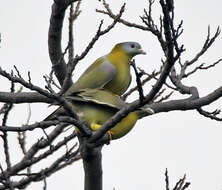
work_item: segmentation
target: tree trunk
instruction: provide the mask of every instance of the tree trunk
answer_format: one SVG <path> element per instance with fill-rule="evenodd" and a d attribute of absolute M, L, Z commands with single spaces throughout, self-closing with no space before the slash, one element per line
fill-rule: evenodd
<path fill-rule="evenodd" d="M 84 184 L 84 190 L 102 190 L 102 156 L 101 149 L 102 151 L 102 146 L 96 147 L 91 147 L 87 146 L 87 142 L 81 139 L 80 144 L 80 150 L 83 161 L 84 173 L 85 173 Z"/>

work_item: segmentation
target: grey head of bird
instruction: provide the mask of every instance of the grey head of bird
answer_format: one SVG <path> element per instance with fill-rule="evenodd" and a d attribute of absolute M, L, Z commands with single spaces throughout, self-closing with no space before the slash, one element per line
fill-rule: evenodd
<path fill-rule="evenodd" d="M 140 44 L 136 42 L 124 42 L 119 44 L 121 45 L 121 46 L 124 52 L 128 55 L 132 57 L 133 57 L 139 54 L 146 54 L 146 53 L 142 48 Z"/>

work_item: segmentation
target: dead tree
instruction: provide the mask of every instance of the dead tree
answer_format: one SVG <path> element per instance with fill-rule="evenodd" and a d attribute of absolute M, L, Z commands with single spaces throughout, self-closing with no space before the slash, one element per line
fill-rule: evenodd
<path fill-rule="evenodd" d="M 152 6 L 155 0 L 149 0 L 148 8 L 144 10 L 144 15 L 140 16 L 143 24 L 133 23 L 121 17 L 124 11 L 125 4 L 120 8 L 119 13 L 115 14 L 110 8 L 108 4 L 103 0 L 104 10 L 97 10 L 97 12 L 108 16 L 111 20 L 111 24 L 103 30 L 103 21 L 100 22 L 97 32 L 83 52 L 79 55 L 74 55 L 73 46 L 73 22 L 77 19 L 80 12 L 80 1 L 74 0 L 54 0 L 52 7 L 48 38 L 48 44 L 49 54 L 52 65 L 52 70 L 49 76 L 45 76 L 46 85 L 44 89 L 32 83 L 30 73 L 28 73 L 28 80 L 25 80 L 16 67 L 13 72 L 4 71 L 0 66 L 0 75 L 8 79 L 11 83 L 11 88 L 10 92 L 0 92 L 0 101 L 4 103 L 0 111 L 3 116 L 3 120 L 0 128 L 3 147 L 1 150 L 5 156 L 6 168 L 0 165 L 1 172 L 0 177 L 0 189 L 21 189 L 36 181 L 44 181 L 47 177 L 80 159 L 83 159 L 85 174 L 85 190 L 102 190 L 102 166 L 101 161 L 102 157 L 101 150 L 104 144 L 98 143 L 102 141 L 106 133 L 127 114 L 147 104 L 154 110 L 155 114 L 177 110 L 195 110 L 200 114 L 211 119 L 219 121 L 222 120 L 219 116 L 220 110 L 216 109 L 212 113 L 201 108 L 218 100 L 222 95 L 222 86 L 205 96 L 200 97 L 196 86 L 187 86 L 183 83 L 183 79 L 187 78 L 201 70 L 205 70 L 217 66 L 222 60 L 222 58 L 208 65 L 198 64 L 198 59 L 205 54 L 220 34 L 220 28 L 218 27 L 212 36 L 208 26 L 208 34 L 200 51 L 192 58 L 184 62 L 181 62 L 185 46 L 177 41 L 183 33 L 183 20 L 178 24 L 175 23 L 174 6 L 173 0 L 160 0 L 159 3 L 162 11 L 159 20 L 155 20 L 152 15 Z M 132 102 L 118 112 L 110 119 L 97 131 L 93 133 L 78 117 L 78 116 L 71 108 L 65 97 L 62 96 L 72 83 L 71 77 L 76 65 L 85 57 L 102 35 L 106 35 L 116 24 L 121 24 L 151 33 L 158 40 L 164 56 L 160 61 L 161 66 L 159 70 L 148 73 L 142 69 L 138 69 L 134 66 L 137 76 L 137 86 L 130 89 L 122 98 L 126 100 L 131 93 L 138 90 L 139 92 L 139 99 Z M 69 117 L 58 117 L 58 120 L 52 121 L 40 121 L 33 124 L 26 124 L 22 126 L 8 126 L 7 119 L 14 104 L 31 103 L 37 103 L 39 102 L 49 104 L 55 103 L 64 107 L 70 115 Z M 21 149 L 24 155 L 17 163 L 12 163 L 8 147 L 8 135 L 14 132 L 18 133 L 18 141 Z M 33 172 L 32 167 L 51 155 L 65 147 L 66 152 L 55 160 L 48 166 L 38 171 Z M 69 8 L 69 41 L 64 51 L 61 46 L 62 31 L 65 13 Z M 45 135 L 41 139 L 37 139 L 35 143 L 28 149 L 26 147 L 26 131 L 31 131 L 37 129 L 42 129 Z M 80 131 L 80 145 L 74 144 L 70 147 L 66 146 L 77 136 L 72 130 L 68 130 L 68 124 L 76 126 Z M 186 189 L 190 184 L 185 182 L 185 175 L 175 186 L 175 190 Z M 32 92 L 15 92 L 14 86 L 16 82 L 29 89 Z M 178 92 L 183 95 L 189 95 L 189 98 L 179 99 L 171 99 L 172 92 Z M 154 81 L 154 85 L 150 89 L 149 94 L 144 94 L 143 89 L 150 87 L 150 81 Z M 166 172 L 166 189 L 169 189 L 169 183 L 167 171 Z M 53 78 L 54 74 L 59 81 L 59 85 L 54 82 Z M 54 91 L 54 86 L 61 88 L 58 93 Z M 46 133 L 45 129 L 52 128 L 51 132 Z M 68 61 L 66 62 L 64 57 L 68 53 Z M 59 136 L 61 141 L 55 141 Z M 166 93 L 166 89 L 171 91 Z M 188 69 L 193 68 L 189 72 Z"/>

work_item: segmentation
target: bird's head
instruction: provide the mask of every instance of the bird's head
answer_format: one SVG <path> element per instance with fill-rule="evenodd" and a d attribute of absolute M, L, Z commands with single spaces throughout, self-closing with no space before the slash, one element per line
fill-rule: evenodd
<path fill-rule="evenodd" d="M 120 43 L 115 46 L 112 51 L 122 51 L 129 56 L 131 57 L 129 58 L 131 58 L 139 54 L 146 54 L 146 52 L 142 50 L 141 45 L 139 43 L 135 42 L 122 42 L 124 43 Z"/>

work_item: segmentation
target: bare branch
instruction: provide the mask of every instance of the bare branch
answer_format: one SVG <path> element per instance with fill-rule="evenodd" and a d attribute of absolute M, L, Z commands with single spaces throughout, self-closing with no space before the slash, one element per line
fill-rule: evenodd
<path fill-rule="evenodd" d="M 55 93 L 54 90 L 52 90 L 51 84 L 55 86 L 57 89 L 61 90 L 61 87 L 57 84 L 53 78 L 53 72 L 55 71 L 52 70 L 49 75 L 45 75 L 43 76 L 45 80 L 47 85 L 45 87 L 46 89 L 53 93 Z"/>
<path fill-rule="evenodd" d="M 8 139 L 8 134 L 6 130 L 5 133 L 4 131 L 2 136 L 1 134 L 2 141 L 3 139 L 3 144 L 5 159 L 7 167 L 7 170 L 10 170 L 11 168 L 11 162 L 9 150 Z M 7 106 L 5 110 L 3 119 L 2 124 L 3 127 L 5 127 L 7 122 L 8 116 L 13 107 L 13 104 L 11 103 L 7 103 L 8 106 Z M 3 172 L 3 168 L 1 166 L 0 164 L 0 166 L 1 170 L 5 178 L 6 182 L 6 183 L 8 186 L 10 190 L 12 190 L 14 189 L 11 181 L 10 180 L 10 176 L 9 176 Z M 11 82 L 11 90 L 10 88 L 11 93 L 14 93 L 15 91 L 15 86 L 14 82 Z M 13 72 L 11 72 L 11 75 L 13 75 Z"/>
<path fill-rule="evenodd" d="M 155 1 L 151 0 L 149 0 L 149 6 L 148 13 L 146 9 L 144 9 L 144 14 L 145 14 L 144 16 L 140 16 L 141 19 L 143 23 L 147 26 L 148 30 L 149 31 L 154 35 L 155 35 L 160 43 L 161 46 L 164 52 L 166 51 L 166 43 L 164 39 L 163 38 L 163 21 L 161 15 L 160 18 L 160 26 L 158 30 L 158 26 L 155 23 L 152 17 L 152 6 Z"/>
<path fill-rule="evenodd" d="M 141 105 L 144 100 L 144 95 L 142 85 L 141 79 L 142 75 L 141 71 L 140 74 L 137 70 L 135 63 L 135 59 L 133 59 L 131 63 L 131 65 L 133 68 L 135 72 L 137 85 L 139 94 L 139 98 Z"/>
<path fill-rule="evenodd" d="M 45 176 L 43 180 L 44 182 L 43 190 L 47 190 L 47 185 L 46 178 Z"/>
<path fill-rule="evenodd" d="M 103 0 L 103 4 L 106 10 L 106 11 L 96 9 L 96 12 L 102 13 L 107 15 L 111 17 L 113 19 L 117 18 L 116 17 L 116 16 L 111 10 L 105 0 Z M 145 28 L 144 26 L 133 23 L 131 23 L 120 18 L 119 21 L 119 22 L 124 24 L 125 25 L 130 26 L 128 27 L 133 27 L 138 28 L 144 30 L 148 30 L 146 26 Z"/>
<path fill-rule="evenodd" d="M 48 139 L 43 139 L 43 138 L 38 141 L 31 146 L 22 160 L 18 163 L 11 167 L 12 168 L 8 171 L 5 171 L 6 174 L 10 176 L 15 175 L 20 171 L 25 169 L 26 168 L 31 166 L 36 160 L 34 159 L 34 155 L 39 151 L 49 146 L 54 141 L 57 136 L 59 136 L 64 129 L 67 125 L 63 125 L 65 124 L 61 125 L 57 125 L 57 127 L 48 135 Z M 57 146 L 60 147 L 64 144 L 64 142 L 67 142 L 67 140 L 71 140 L 75 135 L 69 138 L 65 139 L 63 143 L 61 141 L 60 145 Z M 3 177 L 1 173 L 0 178 L 0 182 L 2 178 Z M 32 162 L 29 161 L 32 160 Z"/>
<path fill-rule="evenodd" d="M 168 99 L 173 93 L 173 91 L 168 94 L 164 96 L 162 96 L 163 94 L 166 90 L 165 88 L 163 89 L 154 97 L 153 101 L 156 102 L 161 102 Z M 160 97 L 160 98 L 158 101 L 157 99 Z"/>
<path fill-rule="evenodd" d="M 65 79 L 67 71 L 67 67 L 65 61 L 63 57 L 61 43 L 62 34 L 63 22 L 65 14 L 65 11 L 70 4 L 76 1 L 59 0 L 61 1 L 55 0 L 52 6 L 52 9 L 50 21 L 50 25 L 48 33 L 48 46 L 49 54 L 53 67 L 54 72 L 55 70 L 55 74 L 60 83 L 61 87 Z M 72 82 L 71 78 L 69 78 L 67 83 L 71 86 Z"/>
<path fill-rule="evenodd" d="M 220 115 L 221 110 L 216 110 L 212 112 L 208 112 L 203 110 L 202 108 L 198 108 L 197 111 L 202 115 L 213 120 L 220 121 L 222 121 L 222 118 L 217 116 L 219 113 Z"/>
<path fill-rule="evenodd" d="M 158 101 L 154 101 L 157 102 L 161 102 L 170 98 L 170 97 L 173 93 L 173 91 L 170 92 L 170 93 L 166 95 L 161 97 Z"/>
<path fill-rule="evenodd" d="M 76 136 L 75 132 L 74 134 L 73 132 L 72 134 L 66 137 L 55 145 L 56 146 L 51 146 L 51 148 L 35 158 L 36 159 L 31 160 L 34 162 L 31 164 L 37 163 L 41 160 L 45 159 L 46 158 L 53 153 L 58 150 L 63 146 L 67 144 L 67 142 L 68 142 L 75 138 Z M 75 144 L 75 146 L 73 148 L 77 146 L 77 144 Z"/>
<path fill-rule="evenodd" d="M 169 180 L 168 171 L 166 167 L 165 174 L 165 180 L 166 186 L 166 190 L 169 190 Z"/>
<path fill-rule="evenodd" d="M 196 55 L 192 60 L 186 62 L 187 66 L 191 65 L 197 61 L 208 49 L 210 46 L 211 48 L 211 46 L 220 34 L 221 30 L 220 32 L 220 27 L 217 27 L 217 29 L 213 37 L 211 39 L 210 36 L 210 26 L 208 26 L 208 30 L 207 39 L 206 39 L 202 48 Z"/>
<path fill-rule="evenodd" d="M 60 166 L 64 164 L 66 161 L 71 159 L 76 161 L 79 157 L 78 156 L 78 150 L 77 150 L 73 152 L 71 148 L 69 152 L 64 154 L 61 156 L 56 160 L 49 166 L 46 168 L 45 168 L 38 172 L 30 174 L 26 178 L 22 178 L 20 181 L 12 183 L 13 187 L 19 188 L 23 188 L 27 185 L 34 181 L 40 181 L 45 178 L 48 177 L 60 169 Z M 6 188 L 2 188 L 0 185 L 0 189 L 4 189 Z M 73 159 L 76 157 L 77 155 L 77 159 Z"/>
<path fill-rule="evenodd" d="M 69 29 L 69 33 L 68 34 L 69 38 L 68 42 L 69 52 L 68 60 L 71 61 L 73 59 L 74 55 L 73 39 L 73 20 L 74 22 L 73 16 L 74 12 L 73 14 L 73 4 L 70 5 L 69 20 L 69 27 L 68 25 Z"/>
<path fill-rule="evenodd" d="M 3 144 L 5 156 L 5 160 L 7 165 L 7 170 L 10 170 L 11 166 L 11 163 L 9 151 L 8 140 L 8 135 L 6 130 L 5 132 L 4 130 L 3 135 L 1 135 L 2 141 L 3 139 Z M 5 110 L 3 119 L 2 124 L 3 128 L 5 127 L 7 122 L 8 116 L 13 107 L 13 104 L 11 103 L 7 103 L 8 105 L 6 110 Z M 10 88 L 11 93 L 14 93 L 15 91 L 15 86 L 14 82 L 11 82 L 11 90 Z M 13 72 L 10 74 L 13 75 Z M 7 179 L 10 181 L 10 178 Z"/>
<path fill-rule="evenodd" d="M 182 111 L 196 109 L 200 108 L 203 106 L 208 105 L 222 97 L 222 87 L 219 87 L 211 93 L 203 97 L 198 98 L 194 97 L 194 99 L 192 96 L 188 98 L 184 99 L 176 100 L 172 100 L 164 102 L 158 103 L 152 103 L 152 104 L 148 106 L 155 111 L 155 113 L 172 111 L 175 110 L 180 110 Z"/>
<path fill-rule="evenodd" d="M 186 176 L 185 174 L 184 177 L 178 181 L 173 189 L 174 190 L 185 190 L 190 184 L 190 182 L 186 182 L 185 184 Z M 166 190 L 170 190 L 169 184 L 169 180 L 168 171 L 166 168 L 165 175 L 165 180 L 166 186 Z"/>
<path fill-rule="evenodd" d="M 176 73 L 175 67 L 173 67 L 171 71 L 171 73 L 170 78 L 172 82 L 178 89 L 181 94 L 190 94 L 193 96 L 190 98 L 195 99 L 199 98 L 199 93 L 197 88 L 193 86 L 191 87 L 186 86 L 182 84 L 180 77 L 177 76 Z"/>
<path fill-rule="evenodd" d="M 124 3 L 120 10 L 118 15 L 115 16 L 113 23 L 106 28 L 107 29 L 101 30 L 101 29 L 103 22 L 102 20 L 95 36 L 92 39 L 89 44 L 86 48 L 82 53 L 80 56 L 76 56 L 76 57 L 73 62 L 77 62 L 84 58 L 95 43 L 99 38 L 101 36 L 107 33 L 114 27 L 121 17 L 125 9 L 125 3 Z"/>
<path fill-rule="evenodd" d="M 5 173 L 3 170 L 2 166 L 1 165 L 0 163 L 0 171 L 1 171 L 3 176 L 3 180 L 1 180 L 1 184 L 2 183 L 5 185 L 3 186 L 7 186 L 9 190 L 14 190 L 14 188 L 12 182 L 10 181 L 10 177 L 6 174 Z"/>
<path fill-rule="evenodd" d="M 142 69 L 138 67 L 138 68 L 140 71 L 141 72 L 145 75 L 149 76 L 147 77 L 151 76 L 152 78 L 150 79 L 155 79 L 157 81 L 158 80 L 157 76 L 161 74 L 162 70 L 163 67 L 161 66 L 158 72 L 157 71 L 155 75 L 151 74 L 151 75 L 146 72 Z M 177 90 L 178 89 L 174 87 L 169 85 L 166 81 L 164 84 L 164 85 L 169 88 L 173 90 Z M 153 74 L 155 72 L 154 70 Z M 165 64 L 164 62 L 163 65 Z"/>
<path fill-rule="evenodd" d="M 61 122 L 54 120 L 56 121 L 46 121 L 38 122 L 34 124 L 28 125 L 23 125 L 22 127 L 18 126 L 20 127 L 8 126 L 0 126 L 0 131 L 7 132 L 5 131 L 18 132 L 31 131 L 38 128 L 44 129 L 50 126 L 59 124 Z"/>
<path fill-rule="evenodd" d="M 35 123 L 30 125 L 23 125 L 22 127 L 8 126 L 0 126 L 0 131 L 5 132 L 9 131 L 14 132 L 18 132 L 31 131 L 38 128 L 43 129 L 43 130 L 53 125 L 55 126 L 56 125 L 60 124 L 61 122 L 64 123 L 73 125 L 77 127 L 78 129 L 83 130 L 82 128 L 83 122 L 72 118 L 73 117 L 64 116 L 60 116 L 59 118 L 58 116 L 56 120 L 54 120 L 38 122 Z"/>
<path fill-rule="evenodd" d="M 29 82 L 31 81 L 27 82 L 21 77 L 21 76 L 19 72 L 15 66 L 18 76 L 18 77 L 12 75 L 3 70 L 2 69 L 0 66 L 0 75 L 1 75 L 10 80 L 11 82 L 18 83 L 22 84 L 22 85 L 31 90 L 34 90 L 43 95 L 49 98 L 51 98 L 49 97 L 53 98 L 53 95 L 52 95 L 46 91 L 42 89 L 39 87 L 35 86 L 31 83 Z"/>
<path fill-rule="evenodd" d="M 139 68 L 140 72 L 142 72 L 144 76 L 146 73 L 147 77 L 145 79 L 141 81 L 141 85 L 143 86 L 152 79 L 156 77 L 156 76 L 160 74 L 160 71 L 156 72 L 157 71 L 154 71 L 150 74 L 144 72 L 146 71 L 144 71 Z M 138 86 L 134 86 L 136 87 L 131 88 L 128 92 L 124 94 L 121 98 L 122 99 L 125 101 L 129 95 L 131 95 L 134 91 L 138 90 Z"/>
<path fill-rule="evenodd" d="M 69 20 L 69 42 L 68 40 L 69 48 L 69 61 L 67 62 L 71 62 L 74 58 L 74 46 L 73 31 L 73 24 L 76 19 L 77 19 L 81 12 L 80 8 L 81 0 L 78 0 L 77 4 L 74 10 L 73 5 L 72 3 L 70 7 Z"/>
<path fill-rule="evenodd" d="M 164 52 L 166 51 L 166 44 L 163 38 L 162 33 L 162 19 L 160 19 L 160 28 L 159 30 L 157 26 L 154 22 L 152 18 L 152 6 L 155 1 L 151 0 L 149 0 L 149 8 L 148 13 L 145 9 L 144 11 L 145 15 L 140 17 L 142 21 L 146 26 L 145 26 L 130 22 L 120 18 L 118 21 L 126 26 L 136 28 L 141 30 L 148 31 L 152 32 L 158 39 Z M 114 19 L 116 18 L 116 16 L 112 11 L 110 8 L 108 2 L 107 4 L 105 0 L 103 0 L 103 4 L 106 10 L 107 11 L 101 10 L 96 9 L 97 12 L 107 15 L 111 18 Z"/>
<path fill-rule="evenodd" d="M 26 92 L 16 93 L 4 92 L 0 92 L 0 101 L 3 102 L 8 102 L 17 104 L 22 103 L 36 103 L 38 102 L 51 103 L 53 102 L 52 98 L 51 100 L 45 96 L 42 95 L 36 92 Z M 6 107 L 2 107 L 1 109 L 1 113 L 5 111 Z"/>
<path fill-rule="evenodd" d="M 71 62 L 73 60 L 74 56 L 74 47 L 73 30 L 73 24 L 76 19 L 77 19 L 81 12 L 80 8 L 81 0 L 78 0 L 77 4 L 74 10 L 73 6 L 73 2 L 70 6 L 69 21 L 69 31 L 68 35 L 69 35 L 68 45 L 69 49 L 69 54 L 68 58 L 69 56 L 68 62 Z"/>
<path fill-rule="evenodd" d="M 198 71 L 199 70 L 207 70 L 214 67 L 221 62 L 222 62 L 222 59 L 220 59 L 215 62 L 207 66 L 203 66 L 206 64 L 204 63 L 203 63 L 198 66 L 191 71 L 187 73 L 182 73 L 184 74 L 180 76 L 183 78 L 186 78 L 191 75 Z"/>

